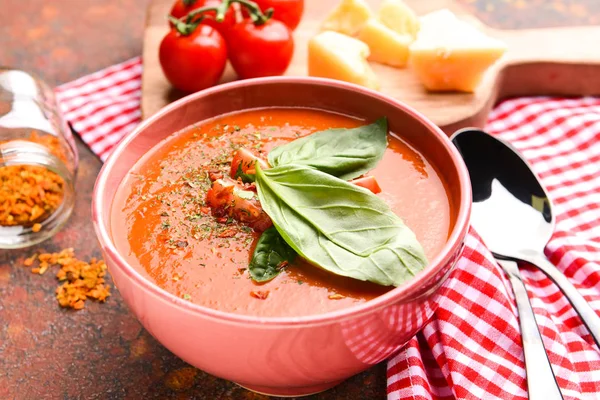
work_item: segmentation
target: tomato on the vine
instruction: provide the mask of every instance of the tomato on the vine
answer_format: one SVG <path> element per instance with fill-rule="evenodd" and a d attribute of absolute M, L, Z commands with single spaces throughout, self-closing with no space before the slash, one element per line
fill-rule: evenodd
<path fill-rule="evenodd" d="M 304 9 L 304 0 L 253 0 L 261 9 L 264 12 L 271 8 L 273 9 L 273 18 L 284 23 L 292 30 L 296 28 L 300 22 Z M 244 11 L 247 9 L 243 8 L 241 9 Z"/>
<path fill-rule="evenodd" d="M 219 0 L 176 0 L 172 7 L 170 15 L 178 19 L 183 18 L 191 12 L 206 7 L 219 7 L 223 1 Z M 227 37 L 228 33 L 237 21 L 235 9 L 230 6 L 225 13 L 223 21 L 221 22 L 216 21 L 216 11 L 209 11 L 202 13 L 203 17 L 202 24 L 211 26 L 221 33 L 225 37 Z M 172 28 L 174 25 L 172 21 L 169 22 Z"/>
<path fill-rule="evenodd" d="M 248 18 L 235 25 L 229 33 L 228 40 L 228 53 L 231 64 L 240 78 L 249 78 L 278 75 L 282 75 L 288 67 L 293 56 L 294 46 L 291 30 L 281 21 L 270 19 L 258 24 Z"/>
<path fill-rule="evenodd" d="M 263 11 L 257 3 L 246 0 L 177 0 L 169 17 L 173 27 L 170 33 L 164 38 L 159 51 L 159 57 L 164 73 L 173 86 L 188 92 L 200 90 L 217 83 L 223 73 L 228 55 L 234 69 L 240 78 L 250 78 L 283 74 L 290 64 L 294 49 L 292 31 L 284 22 L 271 18 L 272 13 Z M 233 3 L 239 3 L 246 11 L 248 17 L 237 23 Z M 299 3 L 302 7 L 304 1 L 286 0 L 290 3 Z M 291 23 L 297 25 L 302 11 L 296 12 L 298 20 Z M 272 0 L 268 7 L 276 5 Z"/>
<path fill-rule="evenodd" d="M 186 92 L 195 92 L 214 85 L 219 81 L 224 71 L 227 59 L 227 49 L 225 40 L 220 33 L 211 26 L 200 24 L 189 34 L 183 34 L 173 27 L 163 39 L 159 49 L 159 60 L 164 73 L 167 78 L 174 87 Z"/>
<path fill-rule="evenodd" d="M 203 7 L 205 3 L 205 0 L 176 0 L 171 8 L 170 15 L 178 19 L 182 18 L 190 12 L 196 9 Z"/>

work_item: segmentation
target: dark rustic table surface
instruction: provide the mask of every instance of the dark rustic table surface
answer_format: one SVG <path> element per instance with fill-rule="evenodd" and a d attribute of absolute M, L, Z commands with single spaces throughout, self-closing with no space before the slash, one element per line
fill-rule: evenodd
<path fill-rule="evenodd" d="M 75 211 L 67 226 L 52 239 L 35 248 L 18 251 L 0 251 L 0 399 L 122 399 L 264 399 L 268 397 L 249 392 L 232 383 L 219 379 L 187 365 L 155 341 L 141 326 L 127 308 L 116 290 L 104 305 L 88 301 L 83 311 L 61 310 L 53 295 L 57 284 L 54 274 L 35 275 L 22 265 L 24 259 L 37 250 L 57 251 L 72 246 L 82 259 L 100 255 L 91 222 L 90 207 L 92 188 L 101 163 L 85 146 L 79 143 L 80 164 L 77 182 L 77 199 Z M 0 0 L 0 64 L 35 71 L 53 86 L 141 54 L 145 10 L 149 0 L 124 1 L 120 0 L 55 0 Z M 516 28 L 600 24 L 600 1 L 593 0 L 458 0 L 490 26 L 505 28 Z M 386 395 L 386 369 L 382 363 L 327 392 L 310 397 L 316 399 L 384 399 Z"/>

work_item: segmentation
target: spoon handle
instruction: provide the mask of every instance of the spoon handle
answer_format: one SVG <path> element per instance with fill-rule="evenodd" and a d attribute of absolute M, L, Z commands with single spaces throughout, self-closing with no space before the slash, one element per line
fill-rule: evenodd
<path fill-rule="evenodd" d="M 563 398 L 551 366 L 528 296 L 526 289 L 518 269 L 516 262 L 505 260 L 496 260 L 508 276 L 515 296 L 518 312 L 524 351 L 525 363 L 529 400 L 559 400 Z"/>
<path fill-rule="evenodd" d="M 553 265 L 548 259 L 540 255 L 526 258 L 526 261 L 536 266 L 548 276 L 560 289 L 568 299 L 580 317 L 599 348 L 600 348 L 600 318 L 585 299 L 562 272 Z"/>

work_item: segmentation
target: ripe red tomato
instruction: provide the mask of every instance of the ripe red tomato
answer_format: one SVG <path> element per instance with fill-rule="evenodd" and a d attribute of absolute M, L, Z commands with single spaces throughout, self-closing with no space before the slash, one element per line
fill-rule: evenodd
<path fill-rule="evenodd" d="M 282 75 L 290 64 L 294 49 L 293 39 L 291 31 L 284 23 L 277 20 L 271 19 L 260 25 L 255 25 L 251 19 L 245 19 L 233 27 L 229 34 L 228 41 L 228 53 L 231 64 L 240 78 L 250 78 L 266 76 Z"/>
<path fill-rule="evenodd" d="M 196 10 L 203 7 L 217 7 L 221 4 L 222 0 L 176 0 L 171 10 L 171 15 L 176 18 L 179 19 L 185 16 L 192 11 Z M 216 12 L 210 11 L 203 14 L 207 17 L 201 22 L 203 24 L 211 26 L 220 32 L 225 38 L 231 29 L 237 22 L 236 13 L 234 7 L 230 6 L 225 14 L 225 18 L 222 22 L 218 22 L 215 20 Z M 170 22 L 172 28 L 174 23 Z"/>
<path fill-rule="evenodd" d="M 285 23 L 292 31 L 296 28 L 300 22 L 304 8 L 304 0 L 253 0 L 260 8 L 264 12 L 271 7 L 274 11 L 273 18 Z M 246 8 L 242 6 L 242 11 L 246 10 Z M 247 13 L 243 14 L 246 16 Z"/>
<path fill-rule="evenodd" d="M 178 19 L 188 14 L 191 11 L 203 7 L 205 3 L 205 0 L 176 0 L 173 5 L 170 14 L 171 15 Z"/>
<path fill-rule="evenodd" d="M 214 85 L 218 82 L 224 71 L 227 59 L 227 49 L 225 40 L 219 32 L 210 26 L 201 24 L 189 35 L 182 35 L 175 29 L 171 29 L 161 42 L 159 50 L 159 59 L 164 74 L 173 86 L 185 92 L 195 92 Z"/>

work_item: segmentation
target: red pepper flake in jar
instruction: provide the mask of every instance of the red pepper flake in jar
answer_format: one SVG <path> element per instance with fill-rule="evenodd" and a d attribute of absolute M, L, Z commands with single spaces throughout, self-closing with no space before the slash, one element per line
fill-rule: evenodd
<path fill-rule="evenodd" d="M 269 295 L 269 291 L 251 291 L 250 294 L 253 297 L 257 299 L 263 300 L 267 299 L 268 295 Z"/>
<path fill-rule="evenodd" d="M 104 302 L 110 294 L 109 288 L 105 283 L 106 266 L 103 260 L 98 260 L 93 258 L 88 262 L 77 259 L 72 248 L 69 248 L 57 253 L 48 253 L 36 254 L 24 261 L 24 265 L 28 267 L 32 267 L 35 261 L 39 261 L 39 266 L 31 269 L 32 273 L 43 274 L 46 270 L 52 266 L 61 266 L 56 276 L 58 280 L 64 283 L 56 289 L 56 298 L 61 306 L 67 308 L 72 308 L 78 310 L 84 308 L 84 302 L 89 298 Z"/>
<path fill-rule="evenodd" d="M 25 165 L 0 166 L 0 225 L 7 226 L 14 226 L 18 225 L 31 226 L 35 233 L 43 228 L 39 222 L 44 220 L 58 208 L 63 200 L 65 182 L 60 176 L 44 167 Z"/>
<path fill-rule="evenodd" d="M 41 222 L 51 215 L 63 202 L 65 182 L 60 176 L 44 167 L 32 165 L 10 165 L 0 167 L 0 226 L 31 226 L 33 232 L 39 232 L 42 228 Z M 63 161 L 67 160 L 57 138 L 51 135 L 41 136 L 34 131 L 27 140 L 45 146 L 53 154 Z"/>

